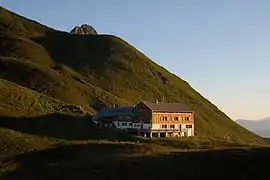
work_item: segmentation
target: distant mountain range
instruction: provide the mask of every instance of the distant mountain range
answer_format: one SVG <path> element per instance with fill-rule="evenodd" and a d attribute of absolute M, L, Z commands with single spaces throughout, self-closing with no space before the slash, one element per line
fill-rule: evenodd
<path fill-rule="evenodd" d="M 266 137 L 270 138 L 270 117 L 265 118 L 260 120 L 248 120 L 240 119 L 236 120 L 236 124 L 237 123 L 242 126 L 255 133 L 258 135 L 263 136 L 261 137 Z"/>

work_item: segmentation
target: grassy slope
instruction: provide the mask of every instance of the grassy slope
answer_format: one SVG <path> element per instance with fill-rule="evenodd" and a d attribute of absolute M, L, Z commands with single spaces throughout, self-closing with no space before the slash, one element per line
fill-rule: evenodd
<path fill-rule="evenodd" d="M 258 138 L 248 131 L 242 128 L 232 121 L 214 105 L 198 93 L 186 82 L 156 64 L 122 40 L 116 37 L 107 35 L 83 37 L 75 35 L 71 35 L 61 32 L 55 32 L 34 40 L 44 46 L 55 61 L 59 63 L 64 63 L 86 76 L 88 81 L 94 85 L 102 88 L 122 98 L 135 103 L 141 100 L 148 100 L 161 99 L 162 95 L 169 101 L 184 102 L 196 110 L 196 124 L 195 128 L 197 135 L 204 136 L 214 136 L 217 138 L 223 138 L 228 137 L 232 139 L 252 142 Z M 59 48 L 58 42 L 65 42 L 65 47 Z M 79 63 L 73 59 L 81 59 Z"/>
<path fill-rule="evenodd" d="M 30 135 L 4 128 L 0 128 L 0 159 L 3 158 L 2 156 L 6 157 L 31 151 L 39 149 L 47 148 L 60 143 L 64 142 L 63 140 L 59 140 L 51 138 L 35 136 L 36 135 Z"/>
<path fill-rule="evenodd" d="M 150 100 L 159 99 L 164 95 L 166 101 L 184 102 L 193 108 L 196 112 L 195 128 L 196 134 L 202 137 L 212 137 L 220 139 L 228 139 L 243 142 L 251 142 L 260 141 L 259 137 L 242 128 L 230 119 L 215 106 L 197 92 L 186 82 L 156 64 L 126 42 L 117 37 L 108 35 L 90 36 L 71 35 L 67 33 L 56 31 L 1 9 L 0 30 L 0 35 L 6 39 L 0 42 L 0 47 L 7 47 L 0 55 L 22 59 L 8 62 L 10 66 L 1 76 L 9 80 L 46 94 L 46 90 L 48 95 L 70 103 L 80 104 L 93 107 L 93 96 L 97 95 L 96 86 L 102 94 L 107 91 L 111 94 L 107 94 L 103 101 L 109 104 L 117 103 L 120 104 L 124 101 L 116 97 L 117 96 L 131 103 L 135 103 L 141 100 Z M 61 75 L 50 68 L 57 64 L 63 64 L 68 67 L 70 71 L 65 71 L 65 75 Z M 35 84 L 31 78 L 39 76 L 38 81 L 46 78 L 46 81 L 41 81 L 44 86 L 45 91 L 40 90 Z M 74 73 L 95 86 L 85 84 L 75 81 L 73 77 Z M 23 70 L 25 69 L 26 73 L 10 74 L 15 71 L 12 68 Z M 30 75 L 20 82 L 22 74 Z M 65 93 L 56 93 L 64 90 Z M 27 65 L 21 61 L 29 62 Z M 76 94 L 80 97 L 73 98 Z M 101 99 L 98 94 L 97 99 Z M 32 73 L 28 73 L 29 69 Z"/>
<path fill-rule="evenodd" d="M 92 113 L 95 111 L 90 107 L 98 108 L 98 101 L 102 105 L 125 104 L 129 104 L 128 102 L 117 97 L 111 94 L 84 81 L 82 77 L 78 74 L 71 70 L 63 66 L 58 66 L 53 69 L 44 68 L 43 66 L 26 61 L 16 59 L 12 58 L 0 58 L 0 77 L 29 88 L 36 91 L 41 93 L 61 100 L 71 104 L 77 104 L 83 106 L 87 110 Z"/>
<path fill-rule="evenodd" d="M 56 143 L 62 142 L 62 140 L 57 140 L 53 138 L 44 137 L 40 137 L 35 135 L 31 135 L 12 130 L 10 130 L 14 128 L 4 128 L 4 119 L 6 115 L 7 117 L 14 116 L 28 116 L 39 116 L 51 113 L 57 112 L 61 106 L 67 104 L 63 102 L 41 94 L 10 82 L 0 78 L 0 128 L 0 160 L 4 156 L 8 156 L 25 152 L 31 151 L 34 149 L 40 149 L 44 148 L 49 147 Z M 10 121 L 9 122 L 14 125 L 14 122 Z"/>
<path fill-rule="evenodd" d="M 37 116 L 55 112 L 57 112 L 59 108 L 63 105 L 67 104 L 63 102 L 41 94 L 10 82 L 0 78 L 0 115 L 3 116 Z"/>

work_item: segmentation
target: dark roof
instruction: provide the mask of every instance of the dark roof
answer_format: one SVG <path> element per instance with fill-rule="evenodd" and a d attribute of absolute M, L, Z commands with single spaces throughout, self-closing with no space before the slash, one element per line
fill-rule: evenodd
<path fill-rule="evenodd" d="M 98 112 L 93 118 L 93 120 L 95 120 L 100 118 L 105 117 L 120 116 L 133 115 L 133 107 L 113 107 L 111 108 L 105 108 Z"/>
<path fill-rule="evenodd" d="M 153 102 L 149 102 L 143 101 L 142 103 L 144 104 L 153 111 L 158 112 L 176 112 L 174 113 L 179 112 L 193 112 L 193 110 L 185 105 L 184 104 L 176 103 L 169 103 L 159 102 L 157 103 Z"/>

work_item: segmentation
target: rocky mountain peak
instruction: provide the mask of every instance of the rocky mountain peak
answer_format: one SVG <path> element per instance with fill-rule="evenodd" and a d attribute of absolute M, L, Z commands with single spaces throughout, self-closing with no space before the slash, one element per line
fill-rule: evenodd
<path fill-rule="evenodd" d="M 81 26 L 77 26 L 73 28 L 70 32 L 71 34 L 75 34 L 88 35 L 96 35 L 98 34 L 95 29 L 91 26 L 87 24 L 82 24 Z"/>

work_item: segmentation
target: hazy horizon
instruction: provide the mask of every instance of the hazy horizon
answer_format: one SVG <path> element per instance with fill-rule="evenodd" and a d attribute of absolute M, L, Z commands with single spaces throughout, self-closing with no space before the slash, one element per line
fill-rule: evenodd
<path fill-rule="evenodd" d="M 197 0 L 184 1 L 178 0 L 168 1 L 164 0 L 154 1 L 140 1 L 120 0 L 116 2 L 100 0 L 54 1 L 50 0 L 38 2 L 34 0 L 27 0 L 20 4 L 15 0 L 1 0 L 0 5 L 14 12 L 58 30 L 70 31 L 75 25 L 87 24 L 92 25 L 100 34 L 114 34 L 124 39 L 141 51 L 151 59 L 191 84 L 191 86 L 216 105 L 232 119 L 260 120 L 270 116 L 269 108 L 270 104 L 270 86 L 268 82 L 270 78 L 270 60 L 269 48 L 270 44 L 270 25 L 268 21 L 270 14 L 270 1 L 264 0 L 255 1 L 245 0 L 222 0 L 218 1 L 212 0 L 201 1 Z"/>

